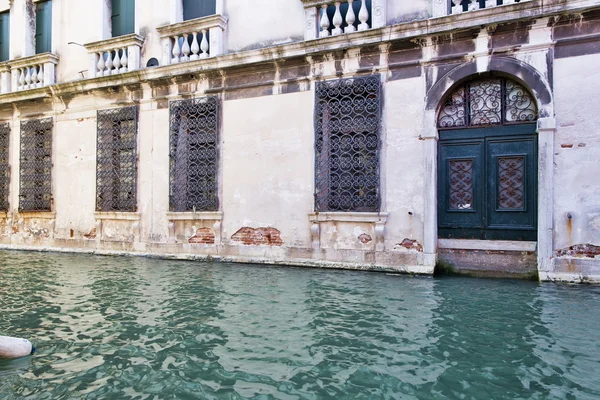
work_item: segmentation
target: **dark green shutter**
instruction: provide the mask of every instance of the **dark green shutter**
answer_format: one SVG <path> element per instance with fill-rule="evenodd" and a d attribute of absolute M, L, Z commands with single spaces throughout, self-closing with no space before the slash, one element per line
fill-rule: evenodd
<path fill-rule="evenodd" d="M 112 11 L 111 15 L 112 25 L 112 36 L 115 37 L 134 33 L 135 0 L 112 0 Z"/>
<path fill-rule="evenodd" d="M 46 1 L 36 3 L 36 33 L 35 37 L 36 45 L 36 54 L 47 52 L 51 52 L 52 12 L 52 0 L 48 0 Z"/>
<path fill-rule="evenodd" d="M 216 0 L 183 0 L 183 19 L 188 20 L 216 14 Z"/>
<path fill-rule="evenodd" d="M 10 38 L 9 31 L 10 33 L 9 24 L 9 12 L 5 12 L 0 14 L 0 61 L 5 61 L 9 60 L 10 55 L 9 54 L 9 48 Z"/>

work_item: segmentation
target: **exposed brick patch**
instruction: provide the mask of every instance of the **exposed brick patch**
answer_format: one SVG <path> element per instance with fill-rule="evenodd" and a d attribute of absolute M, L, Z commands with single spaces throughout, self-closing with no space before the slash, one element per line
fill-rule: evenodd
<path fill-rule="evenodd" d="M 589 244 L 577 244 L 557 251 L 556 255 L 560 257 L 562 256 L 577 257 L 584 257 L 593 258 L 600 255 L 600 246 Z"/>
<path fill-rule="evenodd" d="M 215 237 L 214 232 L 209 227 L 198 228 L 195 235 L 189 238 L 188 242 L 192 244 L 215 244 Z"/>
<path fill-rule="evenodd" d="M 97 234 L 96 228 L 93 228 L 89 233 L 84 235 L 85 238 L 88 239 L 95 239 Z"/>
<path fill-rule="evenodd" d="M 269 227 L 261 227 L 257 228 L 243 227 L 234 234 L 232 235 L 231 239 L 236 242 L 240 242 L 245 245 L 259 245 L 282 246 L 283 242 L 280 236 L 280 231 L 275 228 Z"/>
<path fill-rule="evenodd" d="M 358 235 L 358 239 L 361 243 L 366 244 L 372 241 L 372 237 L 369 235 L 365 233 L 364 233 L 359 236 Z"/>
<path fill-rule="evenodd" d="M 561 148 L 573 148 L 573 144 L 561 144 Z"/>
<path fill-rule="evenodd" d="M 423 249 L 422 245 L 415 240 L 405 238 L 402 242 L 395 246 L 397 249 L 398 247 L 403 248 L 412 251 L 422 252 L 424 250 Z"/>

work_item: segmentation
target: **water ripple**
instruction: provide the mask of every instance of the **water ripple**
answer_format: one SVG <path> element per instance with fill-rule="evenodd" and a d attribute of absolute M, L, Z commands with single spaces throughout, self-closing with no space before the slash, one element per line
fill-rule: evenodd
<path fill-rule="evenodd" d="M 0 334 L 30 338 L 40 350 L 34 356 L 12 361 L 0 360 L 0 399 L 151 399 L 158 398 L 205 399 L 407 399 L 453 398 L 470 399 L 590 399 L 600 397 L 600 288 L 585 286 L 540 285 L 528 282 L 490 280 L 413 278 L 355 272 L 164 261 L 144 259 L 0 252 Z"/>

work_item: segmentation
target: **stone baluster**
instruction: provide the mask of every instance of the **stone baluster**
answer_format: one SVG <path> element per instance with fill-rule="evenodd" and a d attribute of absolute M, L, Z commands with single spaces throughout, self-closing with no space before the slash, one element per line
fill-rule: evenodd
<path fill-rule="evenodd" d="M 31 84 L 31 67 L 26 67 L 25 81 L 25 85 L 24 87 L 25 89 L 29 89 Z"/>
<path fill-rule="evenodd" d="M 333 20 L 333 24 L 335 27 L 332 31 L 333 36 L 342 34 L 343 30 L 341 28 L 342 23 L 343 25 L 343 20 L 342 15 L 340 9 L 341 5 L 341 1 L 336 1 L 335 4 L 336 10 L 334 14 Z"/>
<path fill-rule="evenodd" d="M 468 5 L 468 11 L 474 11 L 479 9 L 479 0 L 467 0 L 469 4 Z"/>
<path fill-rule="evenodd" d="M 503 3 L 505 5 L 514 4 L 515 2 L 515 0 L 504 0 Z"/>
<path fill-rule="evenodd" d="M 463 12 L 463 4 L 462 6 L 463 0 L 452 0 L 451 14 L 459 14 Z"/>
<path fill-rule="evenodd" d="M 207 31 L 208 30 L 204 29 L 200 32 L 202 32 L 202 38 L 200 46 L 202 53 L 200 54 L 200 58 L 207 58 L 209 55 L 209 46 L 207 38 Z"/>
<path fill-rule="evenodd" d="M 193 32 L 192 35 L 192 40 L 191 51 L 192 53 L 190 57 L 190 60 L 197 60 L 199 59 L 200 47 L 197 37 L 198 36 L 198 32 Z"/>
<path fill-rule="evenodd" d="M 97 72 L 97 76 L 103 76 L 104 74 L 105 65 L 104 58 L 104 54 L 101 52 L 99 52 L 98 55 Z"/>
<path fill-rule="evenodd" d="M 114 68 L 112 72 L 112 74 L 119 74 L 120 72 L 121 63 L 120 58 L 121 58 L 119 54 L 119 50 L 118 48 L 115 52 L 114 63 L 113 61 Z"/>
<path fill-rule="evenodd" d="M 39 66 L 39 70 L 37 76 L 38 83 L 38 87 L 43 87 L 45 82 L 44 77 L 45 73 L 45 69 L 43 64 L 40 64 Z"/>
<path fill-rule="evenodd" d="M 485 3 L 485 8 L 489 8 L 494 7 L 497 5 L 497 0 L 486 0 Z"/>
<path fill-rule="evenodd" d="M 328 6 L 323 4 L 322 9 L 322 13 L 320 23 L 321 30 L 319 34 L 320 38 L 324 37 L 328 37 L 330 35 L 329 30 L 330 25 L 329 18 L 327 14 L 327 10 Z"/>
<path fill-rule="evenodd" d="M 127 55 L 127 48 L 123 48 L 122 50 L 121 65 L 121 72 L 123 73 L 128 71 L 128 60 L 129 62 Z"/>
<path fill-rule="evenodd" d="M 31 84 L 30 88 L 36 88 L 38 83 L 38 79 L 37 66 L 33 66 L 32 68 L 31 66 Z"/>
<path fill-rule="evenodd" d="M 189 61 L 190 59 L 189 55 L 191 51 L 190 46 L 188 40 L 189 34 L 185 33 L 183 35 L 183 40 L 182 51 L 183 55 L 182 57 L 182 61 Z"/>
<path fill-rule="evenodd" d="M 173 64 L 179 63 L 180 60 L 181 50 L 179 43 L 179 36 L 177 35 L 173 37 L 174 42 L 172 52 L 173 57 L 171 61 L 172 61 L 172 65 Z"/>
<path fill-rule="evenodd" d="M 107 76 L 111 74 L 112 73 L 113 65 L 112 55 L 112 51 L 108 51 L 107 54 L 107 58 L 105 63 L 106 67 L 105 76 Z"/>
<path fill-rule="evenodd" d="M 25 68 L 21 68 L 19 69 L 20 73 L 19 78 L 19 83 L 18 88 L 19 90 L 23 90 L 24 89 L 25 81 Z"/>
<path fill-rule="evenodd" d="M 361 7 L 359 13 L 359 19 L 361 22 L 358 27 L 358 31 L 364 31 L 369 29 L 368 21 L 369 17 L 369 12 L 366 4 L 366 0 L 361 0 Z"/>
<path fill-rule="evenodd" d="M 356 20 L 356 16 L 353 7 L 353 1 L 355 0 L 348 0 L 348 10 L 346 16 L 346 21 L 347 25 L 344 30 L 345 33 L 349 33 L 357 31 L 354 25 L 354 24 Z"/>

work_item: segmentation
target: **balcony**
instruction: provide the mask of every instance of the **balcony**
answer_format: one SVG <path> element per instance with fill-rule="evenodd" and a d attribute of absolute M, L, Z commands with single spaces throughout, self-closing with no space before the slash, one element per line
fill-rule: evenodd
<path fill-rule="evenodd" d="M 342 1 L 320 0 L 300 0 L 304 3 L 305 13 L 305 40 L 310 40 L 349 33 L 364 31 L 374 28 L 382 27 L 386 25 L 386 0 L 350 0 Z"/>
<path fill-rule="evenodd" d="M 203 17 L 156 28 L 160 35 L 163 52 L 161 65 L 168 65 L 198 60 L 217 56 L 224 53 L 224 35 L 227 25 L 227 19 L 219 15 L 211 15 L 213 16 Z"/>
<path fill-rule="evenodd" d="M 58 56 L 52 53 L 43 53 L 32 56 L 20 58 L 4 62 L 0 64 L 0 93 L 6 93 L 34 89 L 55 84 L 56 77 L 55 68 L 59 60 Z"/>
<path fill-rule="evenodd" d="M 88 68 L 88 77 L 92 78 L 119 74 L 140 69 L 140 53 L 143 42 L 143 38 L 136 34 L 131 34 L 86 44 L 84 45 L 88 52 L 90 60 L 90 64 Z"/>
<path fill-rule="evenodd" d="M 523 3 L 532 0 L 433 0 L 433 17 L 440 17 L 465 13 L 477 10 L 503 6 L 518 3 Z"/>

